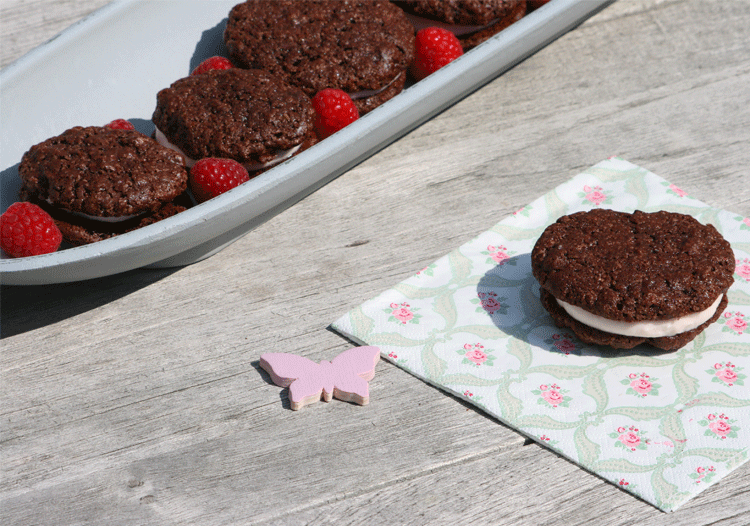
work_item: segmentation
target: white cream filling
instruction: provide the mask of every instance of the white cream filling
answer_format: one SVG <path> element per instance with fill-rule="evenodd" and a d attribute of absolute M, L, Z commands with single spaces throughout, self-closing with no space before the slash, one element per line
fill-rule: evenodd
<path fill-rule="evenodd" d="M 479 31 L 496 24 L 501 19 L 495 19 L 483 26 L 463 25 L 459 25 L 449 24 L 435 20 L 430 19 L 411 14 L 406 15 L 415 27 L 416 31 L 429 27 L 438 27 L 453 32 L 457 37 Z"/>
<path fill-rule="evenodd" d="M 251 164 L 243 164 L 243 165 L 247 171 L 251 172 L 270 167 L 280 163 L 285 160 L 293 156 L 300 148 L 302 144 L 299 144 L 290 149 L 281 151 L 271 160 L 265 163 Z M 184 157 L 187 167 L 192 168 L 196 161 L 188 156 L 177 146 L 170 142 L 164 134 L 157 128 L 155 128 L 155 139 L 163 146 L 172 149 L 180 154 Z"/>
<path fill-rule="evenodd" d="M 387 84 L 379 89 L 375 90 L 365 90 L 348 94 L 352 100 L 356 100 L 371 97 L 376 95 L 382 92 L 392 85 L 396 80 L 400 78 L 403 73 L 402 71 Z"/>
<path fill-rule="evenodd" d="M 626 336 L 652 338 L 673 336 L 697 328 L 711 318 L 715 313 L 724 295 L 720 295 L 711 306 L 704 310 L 674 319 L 657 321 L 629 322 L 610 320 L 594 314 L 555 298 L 559 305 L 574 319 L 590 327 L 606 332 Z"/>
<path fill-rule="evenodd" d="M 79 212 L 70 212 L 71 214 L 95 221 L 107 223 L 116 223 L 129 220 L 138 217 L 143 214 L 138 214 L 122 216 L 107 217 L 101 216 L 94 216 L 87 214 Z"/>
<path fill-rule="evenodd" d="M 82 217 L 94 221 L 102 222 L 107 223 L 116 223 L 129 220 L 138 217 L 144 214 L 138 214 L 119 216 L 113 216 L 109 217 L 101 216 L 97 216 L 86 214 L 81 212 L 66 210 L 66 212 L 72 215 Z M 50 199 L 46 199 L 46 202 L 54 207 L 55 205 Z"/>

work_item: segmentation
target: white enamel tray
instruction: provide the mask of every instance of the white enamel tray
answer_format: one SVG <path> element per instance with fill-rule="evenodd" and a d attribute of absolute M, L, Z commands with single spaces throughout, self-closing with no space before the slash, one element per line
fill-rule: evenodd
<path fill-rule="evenodd" d="M 77 281 L 110 275 L 145 266 L 168 267 L 190 264 L 213 254 L 476 89 L 477 89 L 615 0 L 553 0 L 421 82 L 415 84 L 333 136 L 232 191 L 161 222 L 101 242 L 35 257 L 0 260 L 0 282 L 5 285 L 31 285 Z M 76 125 L 103 125 L 119 117 L 131 120 L 139 131 L 150 134 L 154 127 L 150 121 L 158 91 L 187 74 L 205 58 L 223 53 L 222 33 L 227 14 L 236 1 L 178 0 L 149 1 L 121 0 L 108 5 L 4 69 L 0 74 L 0 122 L 3 128 L 0 143 L 0 209 L 4 210 L 17 199 L 20 183 L 17 170 L 21 157 L 31 146 Z"/>

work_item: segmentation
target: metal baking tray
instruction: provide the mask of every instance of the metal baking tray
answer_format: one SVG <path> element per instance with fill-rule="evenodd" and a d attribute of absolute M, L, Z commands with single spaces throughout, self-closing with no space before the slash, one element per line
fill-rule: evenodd
<path fill-rule="evenodd" d="M 216 198 L 156 224 L 100 242 L 35 257 L 0 260 L 0 282 L 5 285 L 31 285 L 77 281 L 101 277 L 143 267 L 169 267 L 185 265 L 207 258 L 264 222 L 499 75 L 614 1 L 610 0 L 552 0 L 508 28 L 374 110 L 336 134 L 252 180 Z M 33 145 L 76 125 L 103 125 L 117 118 L 130 119 L 140 131 L 150 134 L 154 127 L 150 121 L 158 91 L 191 71 L 203 59 L 223 52 L 222 34 L 228 12 L 237 1 L 155 1 L 119 0 L 101 9 L 0 71 L 0 120 L 3 130 L 0 146 L 0 206 L 3 211 L 17 199 L 20 182 L 17 169 L 22 155 Z"/>

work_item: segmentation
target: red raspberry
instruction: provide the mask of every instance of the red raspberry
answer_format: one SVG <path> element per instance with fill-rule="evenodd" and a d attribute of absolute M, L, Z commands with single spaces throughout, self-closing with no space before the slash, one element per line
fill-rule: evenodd
<path fill-rule="evenodd" d="M 135 130 L 134 126 L 128 121 L 124 119 L 116 119 L 104 126 L 107 128 L 113 129 L 130 130 Z"/>
<path fill-rule="evenodd" d="M 333 134 L 359 118 L 359 113 L 354 103 L 348 94 L 343 91 L 338 89 L 326 88 L 317 93 L 312 100 L 313 106 L 316 112 L 315 127 L 317 134 L 321 140 Z"/>
<path fill-rule="evenodd" d="M 12 257 L 24 257 L 55 252 L 59 247 L 62 241 L 62 234 L 51 217 L 37 205 L 26 202 L 18 202 L 11 205 L 0 217 L 0 246 L 5 253 Z"/>
<path fill-rule="evenodd" d="M 205 158 L 196 162 L 191 169 L 189 181 L 191 190 L 197 201 L 201 203 L 219 195 L 245 182 L 250 179 L 248 172 L 240 163 L 231 159 L 213 158 Z"/>
<path fill-rule="evenodd" d="M 457 58 L 463 54 L 463 50 L 460 42 L 456 36 L 451 32 L 445 29 L 434 27 L 428 27 L 419 31 L 416 36 L 416 57 L 411 69 L 413 75 L 417 80 L 421 80 Z"/>
<path fill-rule="evenodd" d="M 227 58 L 219 56 L 214 56 L 205 60 L 196 67 L 191 73 L 191 75 L 199 75 L 211 70 L 221 70 L 230 69 L 234 66 Z"/>

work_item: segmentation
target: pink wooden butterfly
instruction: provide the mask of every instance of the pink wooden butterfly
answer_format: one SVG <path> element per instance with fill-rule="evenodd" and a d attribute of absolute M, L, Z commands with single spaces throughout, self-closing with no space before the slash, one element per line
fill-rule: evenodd
<path fill-rule="evenodd" d="M 369 392 L 368 381 L 374 377 L 375 366 L 380 357 L 380 351 L 378 347 L 371 346 L 353 347 L 343 352 L 330 361 L 323 361 L 319 364 L 304 357 L 286 353 L 267 353 L 260 356 L 260 366 L 269 373 L 274 383 L 282 387 L 289 387 L 289 396 L 292 410 L 298 410 L 304 406 L 322 399 L 327 402 L 334 398 L 363 405 L 369 404 Z"/>

